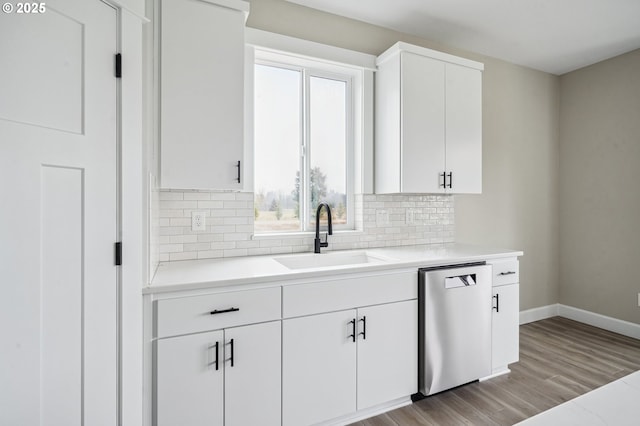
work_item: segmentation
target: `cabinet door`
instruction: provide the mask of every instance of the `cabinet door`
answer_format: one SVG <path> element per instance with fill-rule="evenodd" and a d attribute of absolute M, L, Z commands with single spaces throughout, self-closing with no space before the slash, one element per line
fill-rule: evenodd
<path fill-rule="evenodd" d="M 244 42 L 244 12 L 201 0 L 161 0 L 160 39 L 160 89 L 161 187 L 170 188 L 239 189 L 237 163 L 243 156 Z"/>
<path fill-rule="evenodd" d="M 447 174 L 452 172 L 451 179 L 447 184 L 451 183 L 451 189 L 446 190 L 451 193 L 482 193 L 482 73 L 478 70 L 458 65 L 447 63 L 446 68 L 446 166 Z"/>
<path fill-rule="evenodd" d="M 156 411 L 155 426 L 173 426 L 177 425 L 188 426 L 223 426 L 223 370 L 223 331 L 213 332 L 161 339 L 156 342 L 156 364 L 155 379 L 156 392 L 155 405 Z M 219 346 L 216 352 L 216 342 Z M 216 357 L 218 367 L 216 371 Z"/>
<path fill-rule="evenodd" d="M 354 331 L 351 322 L 356 316 L 355 309 L 287 320 L 283 320 L 283 426 L 300 426 L 313 424 L 347 414 L 356 411 L 356 344 L 349 335 Z"/>
<path fill-rule="evenodd" d="M 418 391 L 418 315 L 417 300 L 394 303 L 358 309 L 358 347 L 357 368 L 358 385 L 357 406 L 359 410 L 381 403 L 408 396 Z"/>
<path fill-rule="evenodd" d="M 401 133 L 402 137 L 401 158 L 401 192 L 410 193 L 435 193 L 444 192 L 444 188 L 439 185 L 444 181 L 440 176 L 445 170 L 445 64 L 441 61 L 402 51 L 401 56 L 401 112 L 402 122 Z"/>
<path fill-rule="evenodd" d="M 492 366 L 493 374 L 506 369 L 508 364 L 518 361 L 519 357 L 519 284 L 511 284 L 493 288 L 493 294 L 492 341 Z"/>
<path fill-rule="evenodd" d="M 281 321 L 275 321 L 266 323 L 233 328 L 225 330 L 225 426 L 240 426 L 253 425 L 276 426 L 281 424 Z M 231 352 L 233 346 L 233 357 Z"/>

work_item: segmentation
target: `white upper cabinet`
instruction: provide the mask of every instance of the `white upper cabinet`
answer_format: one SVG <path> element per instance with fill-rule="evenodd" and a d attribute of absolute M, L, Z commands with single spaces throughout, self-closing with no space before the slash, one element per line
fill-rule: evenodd
<path fill-rule="evenodd" d="M 375 193 L 480 193 L 482 188 L 482 64 L 436 51 L 402 43 L 397 43 L 379 57 L 376 81 Z"/>
<path fill-rule="evenodd" d="M 229 189 L 242 189 L 244 106 L 244 30 L 249 3 L 238 0 L 159 0 L 159 95 L 161 182 L 162 188 Z"/>

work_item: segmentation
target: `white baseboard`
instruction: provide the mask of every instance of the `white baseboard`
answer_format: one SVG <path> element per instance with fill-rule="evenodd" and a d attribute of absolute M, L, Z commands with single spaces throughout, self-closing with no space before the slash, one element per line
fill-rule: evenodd
<path fill-rule="evenodd" d="M 413 402 L 410 397 L 405 397 L 362 410 L 341 417 L 317 424 L 317 426 L 343 426 L 385 413 L 386 412 L 409 405 Z"/>
<path fill-rule="evenodd" d="M 556 316 L 560 316 L 600 328 L 613 332 L 637 339 L 640 339 L 640 324 L 632 323 L 570 306 L 561 304 L 553 304 L 523 311 L 520 312 L 520 325 Z"/>
<path fill-rule="evenodd" d="M 566 305 L 558 304 L 558 315 L 570 319 L 620 334 L 637 339 L 640 339 L 640 324 L 633 323 L 606 316 Z"/>
<path fill-rule="evenodd" d="M 545 319 L 553 317 L 559 315 L 558 304 L 549 305 L 522 311 L 520 313 L 520 325 Z"/>
<path fill-rule="evenodd" d="M 494 369 L 494 372 L 490 375 L 479 379 L 480 382 L 488 380 L 497 377 L 510 373 L 511 371 L 507 366 L 496 371 Z"/>

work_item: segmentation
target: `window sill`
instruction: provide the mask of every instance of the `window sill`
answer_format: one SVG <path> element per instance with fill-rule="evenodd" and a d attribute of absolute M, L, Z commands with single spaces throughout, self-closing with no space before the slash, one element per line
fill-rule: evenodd
<path fill-rule="evenodd" d="M 288 233 L 280 233 L 258 234 L 253 234 L 251 238 L 253 240 L 274 240 L 278 239 L 299 238 L 315 238 L 315 232 L 290 232 Z M 362 230 L 339 230 L 333 232 L 333 236 L 355 236 L 364 234 Z M 321 230 L 321 234 L 325 234 L 326 230 Z"/>

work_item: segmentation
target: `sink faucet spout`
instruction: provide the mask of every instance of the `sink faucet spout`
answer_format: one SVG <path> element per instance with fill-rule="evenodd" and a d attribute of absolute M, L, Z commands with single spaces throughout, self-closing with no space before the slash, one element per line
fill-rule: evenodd
<path fill-rule="evenodd" d="M 330 206 L 326 202 L 322 202 L 318 204 L 316 212 L 316 223 L 315 232 L 314 249 L 314 253 L 321 253 L 321 247 L 328 247 L 328 235 L 332 235 L 332 215 Z M 320 214 L 323 207 L 327 210 L 328 230 L 325 236 L 325 240 L 323 243 L 320 238 Z"/>

